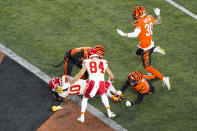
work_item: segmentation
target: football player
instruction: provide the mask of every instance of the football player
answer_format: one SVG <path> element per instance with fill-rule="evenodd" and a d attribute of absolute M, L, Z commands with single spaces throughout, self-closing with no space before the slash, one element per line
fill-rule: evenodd
<path fill-rule="evenodd" d="M 63 78 L 54 77 L 50 80 L 49 84 L 51 88 L 51 89 L 54 93 L 56 95 L 52 97 L 58 101 L 62 101 L 62 98 L 66 98 L 68 96 L 76 94 L 79 95 L 84 95 L 84 93 L 88 85 L 89 80 L 84 80 L 80 79 L 71 86 L 69 87 L 63 85 L 66 84 L 65 79 L 65 75 L 61 77 Z M 106 81 L 105 82 L 105 92 L 107 96 L 111 98 L 114 102 L 118 103 L 120 100 L 120 98 L 121 96 L 118 97 L 116 89 L 115 89 L 110 80 Z M 74 78 L 70 76 L 69 76 L 67 76 L 69 82 Z"/>
<path fill-rule="evenodd" d="M 85 112 L 87 105 L 88 100 L 90 97 L 94 97 L 96 95 L 100 95 L 102 101 L 105 106 L 109 118 L 112 118 L 116 116 L 113 112 L 111 112 L 109 103 L 108 98 L 105 93 L 105 86 L 104 76 L 105 72 L 109 75 L 110 79 L 110 81 L 112 81 L 114 80 L 114 76 L 108 66 L 108 62 L 106 60 L 102 59 L 99 58 L 99 53 L 94 49 L 90 49 L 92 50 L 88 51 L 88 59 L 86 59 L 83 61 L 83 65 L 81 70 L 74 78 L 70 83 L 70 85 L 74 84 L 77 80 L 81 78 L 81 77 L 85 72 L 87 69 L 89 76 L 89 83 L 82 100 L 81 107 L 81 114 L 79 118 L 77 120 L 83 123 L 85 119 Z"/>
<path fill-rule="evenodd" d="M 92 47 L 78 47 L 80 48 L 71 49 L 65 53 L 64 59 L 63 64 L 64 62 L 64 67 L 65 79 L 66 83 L 68 81 L 67 76 L 71 76 L 71 75 L 73 64 L 80 68 L 81 70 L 82 66 L 82 63 L 83 59 L 87 59 L 87 54 L 90 49 L 92 49 Z M 98 51 L 100 57 L 103 57 L 105 54 L 105 49 L 104 47 L 100 45 L 96 45 L 94 48 Z M 81 77 L 84 78 L 88 76 L 87 72 Z M 56 67 L 60 66 L 62 63 L 56 66 Z"/>
<path fill-rule="evenodd" d="M 151 62 L 151 54 L 154 52 L 160 53 L 164 55 L 166 54 L 164 50 L 158 46 L 159 47 L 155 47 L 154 45 L 154 41 L 152 40 L 153 34 L 153 30 L 152 32 L 153 26 L 153 25 L 157 25 L 162 23 L 162 20 L 160 14 L 160 9 L 157 8 L 155 9 L 154 10 L 157 17 L 157 19 L 154 19 L 154 17 L 150 15 L 147 15 L 146 12 L 145 8 L 141 6 L 136 6 L 138 7 L 134 8 L 133 13 L 132 15 L 135 20 L 134 24 L 135 28 L 134 32 L 129 33 L 125 33 L 122 31 L 118 29 L 117 30 L 117 31 L 121 36 L 133 38 L 139 37 L 139 43 L 138 47 L 139 47 L 136 52 L 137 57 L 138 56 L 142 56 L 143 65 L 146 71 L 150 72 L 151 73 L 163 81 L 164 85 L 166 85 L 170 91 L 170 79 L 169 77 L 165 77 L 156 69 L 152 67 Z"/>
<path fill-rule="evenodd" d="M 154 79 L 157 77 L 154 75 L 142 75 L 144 74 L 140 71 L 137 71 L 129 74 L 125 83 L 122 87 L 117 93 L 120 94 L 124 93 L 125 90 L 130 86 L 135 90 L 138 95 L 138 98 L 136 100 L 132 101 L 126 101 L 126 106 L 132 106 L 138 104 L 142 102 L 145 95 L 152 95 L 150 94 L 154 93 L 154 87 L 152 85 L 150 80 Z"/>

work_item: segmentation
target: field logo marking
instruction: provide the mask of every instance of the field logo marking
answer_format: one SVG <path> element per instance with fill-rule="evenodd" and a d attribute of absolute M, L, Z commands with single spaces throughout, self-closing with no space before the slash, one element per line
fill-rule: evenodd
<path fill-rule="evenodd" d="M 178 4 L 172 0 L 164 0 L 174 6 L 183 12 L 187 14 L 197 20 L 197 15 L 191 12 L 182 6 Z"/>

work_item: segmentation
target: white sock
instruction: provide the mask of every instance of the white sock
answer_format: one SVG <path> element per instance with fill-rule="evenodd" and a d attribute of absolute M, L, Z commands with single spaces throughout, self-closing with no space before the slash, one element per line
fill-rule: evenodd
<path fill-rule="evenodd" d="M 88 97 L 87 99 L 84 95 L 81 103 L 81 112 L 85 112 L 85 111 L 87 107 Z"/>
<path fill-rule="evenodd" d="M 108 98 L 104 93 L 101 97 L 102 101 L 106 108 L 108 113 L 111 112 L 109 104 Z"/>

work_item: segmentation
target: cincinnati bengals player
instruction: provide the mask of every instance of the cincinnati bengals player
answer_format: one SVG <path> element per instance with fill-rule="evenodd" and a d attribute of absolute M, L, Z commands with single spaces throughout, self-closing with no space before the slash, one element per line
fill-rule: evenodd
<path fill-rule="evenodd" d="M 87 59 L 87 52 L 91 49 L 93 48 L 91 47 L 78 47 L 80 48 L 71 49 L 65 53 L 64 59 L 63 63 L 64 63 L 64 67 L 65 79 L 66 83 L 68 81 L 67 76 L 71 76 L 71 75 L 73 64 L 80 68 L 81 70 L 82 66 L 82 63 L 83 59 Z M 105 49 L 104 47 L 100 45 L 96 45 L 94 48 L 98 51 L 100 57 L 103 57 L 105 54 Z M 82 78 L 88 77 L 87 76 L 87 71 L 86 73 Z M 63 64 L 61 63 L 62 64 L 60 64 L 54 67 L 58 67 Z"/>
<path fill-rule="evenodd" d="M 170 79 L 169 77 L 165 77 L 156 69 L 151 66 L 151 54 L 154 52 L 160 53 L 164 55 L 166 54 L 165 51 L 158 46 L 159 47 L 154 47 L 154 41 L 152 40 L 153 34 L 153 30 L 152 32 L 153 26 L 153 25 L 157 25 L 162 23 L 162 20 L 160 14 L 160 9 L 157 8 L 155 9 L 154 10 L 157 17 L 157 19 L 154 19 L 154 17 L 150 15 L 146 15 L 146 11 L 144 7 L 140 6 L 138 6 L 133 10 L 133 14 L 132 14 L 135 20 L 134 24 L 135 28 L 134 32 L 130 33 L 125 33 L 118 29 L 117 30 L 118 33 L 122 36 L 134 38 L 137 37 L 139 38 L 139 43 L 138 47 L 139 47 L 136 52 L 137 57 L 138 56 L 142 56 L 143 65 L 146 71 L 150 72 L 151 73 L 163 81 L 164 85 L 165 85 L 169 88 L 167 89 L 170 90 Z"/>
<path fill-rule="evenodd" d="M 83 123 L 85 118 L 85 116 L 84 116 L 87 105 L 87 104 L 89 97 L 93 97 L 96 95 L 100 95 L 103 103 L 104 104 L 106 109 L 107 109 L 107 113 L 109 118 L 112 118 L 116 116 L 110 109 L 108 98 L 105 93 L 105 85 L 104 78 L 105 70 L 108 75 L 109 75 L 110 79 L 110 81 L 112 81 L 114 80 L 114 76 L 108 66 L 108 62 L 106 60 L 102 59 L 99 58 L 99 53 L 94 49 L 90 49 L 92 50 L 88 51 L 88 58 L 90 59 L 85 59 L 83 62 L 83 66 L 81 70 L 74 78 L 70 83 L 70 85 L 74 84 L 77 80 L 81 78 L 81 77 L 85 72 L 87 69 L 89 76 L 89 83 L 82 100 L 81 107 L 81 114 L 79 118 L 77 120 Z"/>
<path fill-rule="evenodd" d="M 144 96 L 149 94 L 150 96 L 153 92 L 154 94 L 154 87 L 152 85 L 150 80 L 154 79 L 157 77 L 153 75 L 142 75 L 144 74 L 140 71 L 137 71 L 129 74 L 125 83 L 122 87 L 118 92 L 118 94 L 121 94 L 130 86 L 135 90 L 138 95 L 138 98 L 134 101 L 126 101 L 126 106 L 133 106 L 133 105 L 141 103 L 143 100 L 143 98 Z"/>

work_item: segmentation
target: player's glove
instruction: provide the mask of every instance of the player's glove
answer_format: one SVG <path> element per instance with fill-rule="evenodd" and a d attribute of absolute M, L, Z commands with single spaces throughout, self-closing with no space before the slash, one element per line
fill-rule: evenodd
<path fill-rule="evenodd" d="M 160 9 L 159 8 L 155 8 L 154 11 L 157 16 L 161 15 L 160 14 Z"/>
<path fill-rule="evenodd" d="M 133 106 L 134 104 L 134 102 L 126 101 L 126 106 L 128 107 L 129 106 Z"/>
<path fill-rule="evenodd" d="M 58 94 L 63 92 L 63 89 L 59 86 L 58 85 L 57 90 Z"/>
<path fill-rule="evenodd" d="M 117 28 L 117 32 L 122 36 L 125 36 L 125 34 L 122 30 L 118 29 Z"/>
<path fill-rule="evenodd" d="M 123 92 L 119 90 L 118 92 L 117 90 L 117 95 L 121 95 L 122 93 Z"/>

